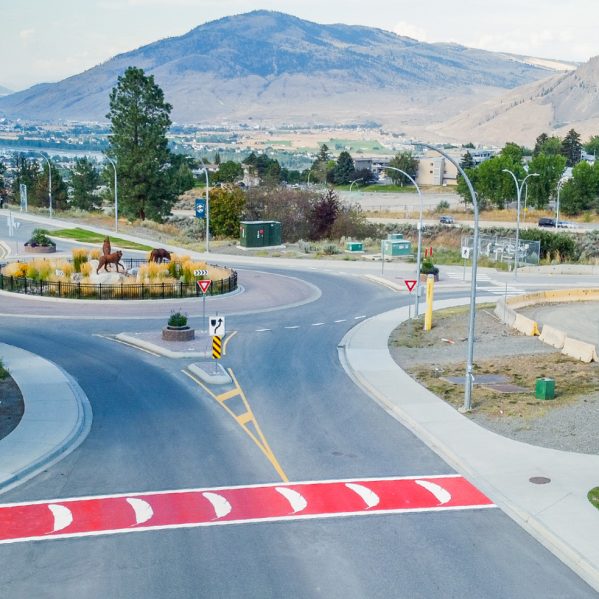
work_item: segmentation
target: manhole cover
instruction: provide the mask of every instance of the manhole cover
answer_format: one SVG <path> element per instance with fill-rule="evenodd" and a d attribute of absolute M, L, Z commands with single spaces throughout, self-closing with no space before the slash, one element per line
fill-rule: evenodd
<path fill-rule="evenodd" d="M 507 383 L 510 379 L 505 375 L 482 374 L 474 376 L 474 384 L 477 385 L 497 384 L 502 383 Z M 465 385 L 465 376 L 457 376 L 455 377 L 449 376 L 444 378 L 442 379 L 455 384 Z"/>
<path fill-rule="evenodd" d="M 528 389 L 522 387 L 514 384 L 508 383 L 502 383 L 498 384 L 488 384 L 482 385 L 487 389 L 489 389 L 501 393 L 520 393 L 528 391 Z"/>
<path fill-rule="evenodd" d="M 539 485 L 543 484 L 547 484 L 551 482 L 551 479 L 547 477 L 539 476 L 535 476 L 530 478 L 529 477 L 529 482 L 533 483 L 534 484 L 539 484 Z"/>

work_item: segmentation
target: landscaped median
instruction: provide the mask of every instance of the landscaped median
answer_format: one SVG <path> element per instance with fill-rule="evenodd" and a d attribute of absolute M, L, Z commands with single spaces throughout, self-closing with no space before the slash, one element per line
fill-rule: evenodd
<path fill-rule="evenodd" d="M 560 349 L 563 354 L 586 363 L 599 361 L 595 345 L 569 336 L 563 331 L 555 327 L 544 325 L 540 331 L 537 322 L 519 313 L 518 309 L 540 304 L 546 304 L 587 301 L 599 301 L 599 289 L 565 289 L 559 290 L 542 291 L 524 295 L 499 299 L 496 305 L 494 313 L 503 323 L 526 335 L 533 336 L 538 336 L 541 341 L 555 348 Z"/>

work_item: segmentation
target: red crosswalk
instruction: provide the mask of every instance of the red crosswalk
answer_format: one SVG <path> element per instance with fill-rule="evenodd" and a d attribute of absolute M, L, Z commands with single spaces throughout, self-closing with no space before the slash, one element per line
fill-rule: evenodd
<path fill-rule="evenodd" d="M 345 480 L 179 490 L 90 497 L 0 505 L 0 543 L 63 538 L 170 528 L 204 526 L 269 521 L 423 511 L 495 507 L 492 502 L 462 477 L 456 476 L 411 477 Z"/>

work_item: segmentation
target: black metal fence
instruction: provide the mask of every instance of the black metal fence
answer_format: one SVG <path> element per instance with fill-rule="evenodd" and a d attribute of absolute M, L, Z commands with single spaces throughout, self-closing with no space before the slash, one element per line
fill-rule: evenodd
<path fill-rule="evenodd" d="M 0 273 L 0 290 L 39 296 L 75 299 L 86 299 L 107 300 L 112 299 L 125 300 L 181 298 L 190 297 L 199 297 L 203 294 L 196 283 L 190 284 L 181 282 L 171 283 L 157 283 L 149 284 L 143 283 L 93 284 L 74 282 L 59 282 L 36 280 L 23 277 L 7 276 Z M 232 269 L 230 277 L 219 280 L 213 280 L 205 295 L 220 295 L 231 292 L 237 289 L 237 272 Z M 147 263 L 141 259 L 138 263 Z"/>

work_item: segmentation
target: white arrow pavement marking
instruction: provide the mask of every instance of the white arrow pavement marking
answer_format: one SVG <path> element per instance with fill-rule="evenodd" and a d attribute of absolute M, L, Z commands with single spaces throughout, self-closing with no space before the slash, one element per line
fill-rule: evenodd
<path fill-rule="evenodd" d="M 419 480 L 413 481 L 420 486 L 424 488 L 434 495 L 440 504 L 445 504 L 451 500 L 451 494 L 445 489 L 439 485 L 429 481 Z"/>
<path fill-rule="evenodd" d="M 71 511 L 66 507 L 61 505 L 53 504 L 49 504 L 48 507 L 52 513 L 54 518 L 54 525 L 53 532 L 57 532 L 69 526 L 73 522 L 73 517 Z"/>
<path fill-rule="evenodd" d="M 294 513 L 302 512 L 307 506 L 307 502 L 305 498 L 298 492 L 292 489 L 284 487 L 275 487 L 275 490 L 282 495 L 287 499 Z"/>
<path fill-rule="evenodd" d="M 232 508 L 229 502 L 223 497 L 215 493 L 209 492 L 205 492 L 201 494 L 212 504 L 214 509 L 217 520 L 218 519 L 228 515 L 231 512 Z"/>
<path fill-rule="evenodd" d="M 142 524 L 146 522 L 152 518 L 153 514 L 152 508 L 149 503 L 141 499 L 135 498 L 127 498 L 126 500 L 131 506 L 135 512 L 136 524 Z"/>
<path fill-rule="evenodd" d="M 380 498 L 373 491 L 362 485 L 353 483 L 346 483 L 346 487 L 353 491 L 361 497 L 364 501 L 367 507 L 367 509 L 376 506 L 380 502 Z"/>

